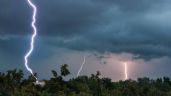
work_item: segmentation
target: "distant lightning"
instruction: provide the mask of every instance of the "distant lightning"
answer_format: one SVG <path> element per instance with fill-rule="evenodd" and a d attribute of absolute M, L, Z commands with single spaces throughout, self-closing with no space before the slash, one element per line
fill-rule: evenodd
<path fill-rule="evenodd" d="M 34 3 L 29 0 L 27 0 L 27 1 L 29 5 L 33 10 L 32 19 L 31 25 L 33 29 L 33 33 L 31 37 L 30 48 L 24 57 L 25 62 L 25 66 L 28 71 L 33 75 L 36 80 L 37 80 L 37 78 L 34 74 L 32 69 L 28 66 L 28 59 L 32 53 L 34 48 L 34 44 L 35 38 L 37 34 L 37 29 L 35 25 L 36 21 L 36 17 L 37 11 L 36 5 L 34 5 Z"/>
<path fill-rule="evenodd" d="M 125 80 L 129 79 L 128 78 L 127 67 L 127 62 L 125 62 L 124 65 L 125 76 Z"/>
<path fill-rule="evenodd" d="M 79 70 L 77 74 L 77 78 L 80 74 L 80 73 L 82 70 L 86 60 L 86 57 L 84 55 L 84 59 Z"/>

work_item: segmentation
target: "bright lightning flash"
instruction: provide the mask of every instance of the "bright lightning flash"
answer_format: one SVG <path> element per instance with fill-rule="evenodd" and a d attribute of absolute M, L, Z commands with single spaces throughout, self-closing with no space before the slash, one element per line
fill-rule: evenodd
<path fill-rule="evenodd" d="M 77 78 L 80 74 L 80 73 L 82 70 L 86 60 L 86 57 L 84 55 L 84 59 L 82 64 L 77 74 Z"/>
<path fill-rule="evenodd" d="M 125 80 L 129 79 L 128 78 L 127 66 L 127 62 L 124 62 L 124 66 L 125 76 Z"/>
<path fill-rule="evenodd" d="M 37 78 L 34 74 L 32 70 L 28 65 L 28 59 L 32 53 L 34 48 L 34 44 L 35 38 L 37 34 L 37 29 L 35 25 L 36 21 L 37 8 L 35 8 L 37 7 L 33 4 L 34 3 L 29 0 L 27 0 L 27 1 L 29 5 L 33 10 L 32 19 L 31 25 L 33 29 L 33 33 L 31 37 L 30 48 L 24 57 L 25 62 L 25 66 L 29 72 L 33 75 L 36 80 L 37 80 Z"/>

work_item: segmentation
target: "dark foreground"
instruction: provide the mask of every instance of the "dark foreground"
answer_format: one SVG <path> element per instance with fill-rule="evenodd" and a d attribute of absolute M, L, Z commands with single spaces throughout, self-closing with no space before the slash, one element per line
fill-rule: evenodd
<path fill-rule="evenodd" d="M 96 74 L 92 74 L 90 77 L 86 76 L 81 76 L 77 78 L 71 79 L 67 81 L 63 80 L 64 77 L 70 74 L 69 70 L 66 68 L 69 67 L 65 64 L 61 66 L 61 71 L 59 76 L 56 71 L 52 70 L 53 77 L 50 78 L 50 80 L 44 80 L 45 84 L 46 83 L 44 87 L 42 87 L 38 85 L 34 85 L 33 82 L 35 82 L 34 78 L 31 76 L 28 77 L 28 79 L 23 78 L 24 73 L 20 70 L 10 70 L 4 73 L 0 73 L 0 96 L 171 96 L 171 83 L 170 78 L 167 77 L 159 78 L 155 80 L 150 79 L 145 77 L 146 78 L 140 78 L 135 81 L 133 80 L 129 80 L 116 82 L 112 82 L 110 78 L 101 78 L 100 73 L 98 70 Z"/>

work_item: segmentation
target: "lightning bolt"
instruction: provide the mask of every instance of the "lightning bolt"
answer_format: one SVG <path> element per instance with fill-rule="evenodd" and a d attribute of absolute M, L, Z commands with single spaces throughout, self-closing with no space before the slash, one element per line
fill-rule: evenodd
<path fill-rule="evenodd" d="M 30 48 L 24 57 L 25 62 L 25 66 L 28 71 L 33 75 L 36 80 L 37 80 L 37 78 L 34 74 L 32 69 L 28 66 L 28 59 L 32 53 L 34 48 L 34 44 L 35 38 L 37 34 L 37 29 L 35 25 L 36 21 L 37 8 L 33 2 L 29 0 L 27 0 L 27 1 L 29 5 L 32 9 L 33 10 L 32 19 L 31 26 L 33 30 L 33 33 L 31 37 Z"/>
<path fill-rule="evenodd" d="M 127 63 L 125 61 L 124 65 L 125 75 L 125 80 L 129 79 L 128 78 L 127 67 Z"/>
<path fill-rule="evenodd" d="M 86 57 L 84 55 L 84 59 L 82 64 L 81 65 L 80 69 L 78 70 L 77 77 L 80 75 L 80 71 L 81 72 L 86 60 Z"/>

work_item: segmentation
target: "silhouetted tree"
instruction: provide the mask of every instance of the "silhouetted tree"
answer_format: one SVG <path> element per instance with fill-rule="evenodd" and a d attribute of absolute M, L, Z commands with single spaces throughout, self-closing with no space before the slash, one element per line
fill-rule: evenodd
<path fill-rule="evenodd" d="M 70 73 L 68 69 L 68 65 L 66 64 L 62 64 L 61 67 L 61 74 L 62 76 L 66 76 L 70 74 Z"/>
<path fill-rule="evenodd" d="M 68 69 L 68 65 L 67 64 L 63 64 L 62 66 L 61 64 L 61 75 L 57 75 L 59 74 L 54 70 L 52 70 L 52 77 L 48 80 L 44 80 L 47 84 L 43 87 L 36 85 L 33 84 L 34 80 L 35 81 L 34 77 L 30 75 L 27 79 L 22 77 L 24 77 L 24 73 L 20 70 L 15 70 L 17 69 L 6 71 L 8 72 L 0 72 L 0 96 L 171 96 L 171 82 L 169 77 L 158 78 L 155 80 L 153 80 L 147 77 L 141 78 L 136 79 L 138 80 L 131 80 L 131 79 L 123 81 L 121 80 L 118 82 L 114 82 L 109 78 L 105 78 L 101 77 L 101 75 L 100 71 L 97 71 L 96 74 L 92 74 L 89 78 L 89 76 L 79 76 L 79 77 L 68 80 L 63 79 L 63 77 L 68 75 L 70 73 Z"/>

